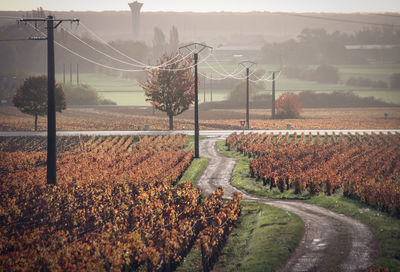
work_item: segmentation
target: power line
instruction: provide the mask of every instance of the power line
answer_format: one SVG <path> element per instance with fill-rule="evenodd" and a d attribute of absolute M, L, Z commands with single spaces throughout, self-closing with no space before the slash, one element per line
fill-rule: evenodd
<path fill-rule="evenodd" d="M 189 55 L 193 54 L 194 51 L 190 51 L 187 55 L 183 56 L 178 54 L 174 57 L 166 62 L 154 66 L 150 66 L 146 64 L 142 67 L 144 69 L 128 69 L 120 68 L 100 63 L 94 60 L 84 56 L 69 48 L 59 42 L 55 41 L 55 44 L 74 55 L 86 61 L 98 66 L 108 69 L 123 72 L 141 72 L 153 69 L 163 70 L 170 71 L 182 71 L 194 68 L 196 65 L 192 65 L 182 68 L 171 69 L 169 68 L 163 68 L 181 61 L 186 60 Z M 245 79 L 247 77 L 238 77 L 239 74 L 243 72 L 246 68 L 239 69 L 238 67 L 230 73 L 222 66 L 220 61 L 216 59 L 215 55 L 212 51 L 210 54 L 197 63 L 199 64 L 204 63 L 208 66 L 216 73 L 221 76 L 220 78 L 216 77 L 211 78 L 204 74 L 200 73 L 199 74 L 206 78 L 214 81 L 218 81 L 230 78 L 241 80 Z M 121 63 L 137 67 L 141 67 L 139 65 L 124 61 L 120 59 L 114 57 L 98 49 L 84 41 L 80 38 L 64 28 L 62 29 L 87 46 L 93 50 L 103 55 Z M 256 80 L 250 79 L 248 80 L 254 83 L 261 81 L 270 81 L 271 75 L 266 78 L 267 72 L 260 78 L 256 76 Z M 218 65 L 225 73 L 219 71 L 210 64 L 207 60 L 211 56 Z M 111 48 L 132 60 L 138 62 L 137 60 L 133 59 L 121 52 L 102 40 L 104 42 Z M 44 33 L 28 22 L 28 25 L 35 29 L 38 33 L 39 32 L 44 35 Z M 249 76 L 251 76 L 256 73 L 257 70 L 253 70 Z M 83 23 L 79 23 L 82 25 L 88 30 L 89 30 Z M 92 30 L 91 32 L 92 34 L 98 36 Z M 179 57 L 182 57 L 176 61 L 175 59 Z M 280 74 L 276 77 L 278 78 Z"/>
<path fill-rule="evenodd" d="M 184 68 L 170 69 L 161 67 L 164 65 L 169 65 L 168 61 L 162 64 L 162 65 L 154 66 L 147 66 L 146 69 L 124 69 L 111 66 L 103 64 L 88 58 L 72 50 L 60 43 L 56 41 L 55 40 L 55 44 L 74 55 L 83 59 L 91 63 L 107 69 L 119 71 L 124 72 L 141 72 L 146 71 L 151 69 L 155 69 L 169 71 L 182 71 L 190 69 L 194 67 L 195 65 L 188 66 Z M 199 64 L 204 62 L 209 58 L 211 54 L 210 54 L 203 59 Z M 30 24 L 31 23 L 26 23 L 33 28 L 35 27 Z M 43 34 L 45 34 L 39 30 L 38 31 Z M 180 59 L 184 61 L 185 58 Z"/>
<path fill-rule="evenodd" d="M 95 61 L 86 57 L 85 57 L 74 51 L 70 49 L 58 42 L 55 42 L 57 45 L 69 52 L 91 63 L 107 69 L 119 71 L 124 72 L 141 72 L 146 71 L 150 69 L 164 70 L 167 71 L 181 71 L 188 70 L 194 67 L 194 65 L 188 66 L 184 68 L 170 69 L 164 68 L 150 67 L 147 69 L 124 69 L 106 65 Z M 206 59 L 201 62 L 198 63 L 201 63 L 207 60 Z"/>
<path fill-rule="evenodd" d="M 0 39 L 0 42 L 4 42 L 17 41 L 22 41 L 31 40 L 26 38 L 22 38 L 20 39 Z"/>
<path fill-rule="evenodd" d="M 0 19 L 9 19 L 12 20 L 19 19 L 22 17 L 18 17 L 8 16 L 0 15 Z"/>
<path fill-rule="evenodd" d="M 378 16 L 393 17 L 399 18 L 400 16 L 400 14 L 395 14 L 379 13 L 374 14 L 376 13 L 370 15 Z"/>
<path fill-rule="evenodd" d="M 346 19 L 342 19 L 327 17 L 322 17 L 311 15 L 302 14 L 294 13 L 289 13 L 277 12 L 277 14 L 299 17 L 313 19 L 323 20 L 330 21 L 334 21 L 348 23 L 363 24 L 379 26 L 394 27 L 400 27 L 400 25 L 395 24 L 377 23 L 362 21 Z"/>
<path fill-rule="evenodd" d="M 93 50 L 111 59 L 124 64 L 136 67 L 148 69 L 152 69 L 157 68 L 162 69 L 162 67 L 165 67 L 169 65 L 174 65 L 172 64 L 178 63 L 187 58 L 190 54 L 183 56 L 179 54 L 175 55 L 174 57 L 165 62 L 161 64 L 156 66 L 144 65 L 135 64 L 130 62 L 127 62 L 123 60 L 116 58 L 98 49 L 91 45 L 72 33 L 67 30 L 67 29 L 63 28 L 63 30 L 70 34 L 72 36 L 79 41 Z M 176 58 L 181 57 L 180 60 Z"/>
<path fill-rule="evenodd" d="M 231 78 L 239 80 L 242 80 L 246 78 L 244 77 L 237 77 L 237 75 L 241 73 L 241 72 L 245 70 L 245 68 L 243 68 L 239 71 L 235 73 L 225 74 L 217 70 L 211 65 L 207 62 L 205 62 L 214 72 L 223 77 L 224 78 L 220 78 L 220 80 L 224 79 Z M 249 75 L 253 75 L 255 73 L 255 69 L 253 72 Z"/>
<path fill-rule="evenodd" d="M 103 39 L 93 31 L 86 26 L 85 24 L 81 23 L 82 27 L 83 27 L 91 34 L 106 45 L 113 50 L 123 56 L 141 65 L 146 66 L 148 65 L 144 63 L 135 59 L 134 59 L 115 48 Z"/>
<path fill-rule="evenodd" d="M 82 26 L 91 34 L 99 40 L 104 44 L 119 54 L 123 56 L 136 63 L 140 64 L 139 68 L 140 67 L 149 67 L 150 69 L 153 68 L 161 68 L 161 67 L 169 65 L 170 62 L 174 61 L 174 58 L 181 54 L 178 54 L 173 58 L 164 63 L 155 66 L 151 66 L 133 58 L 127 55 L 111 45 L 111 44 L 106 41 L 98 35 L 92 30 L 88 28 L 85 24 L 81 23 Z M 186 56 L 185 56 L 180 59 L 172 64 L 177 63 L 186 58 Z M 191 55 L 194 52 L 190 52 L 187 56 Z"/>

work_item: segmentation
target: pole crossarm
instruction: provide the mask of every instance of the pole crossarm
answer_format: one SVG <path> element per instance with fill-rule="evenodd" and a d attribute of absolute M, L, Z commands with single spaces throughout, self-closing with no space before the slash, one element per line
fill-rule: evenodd
<path fill-rule="evenodd" d="M 213 51 L 213 49 L 212 47 L 205 44 L 199 43 L 193 43 L 179 47 L 179 50 L 186 49 L 193 53 L 197 53 L 198 54 L 202 52 L 202 51 L 206 49 L 211 49 L 209 50 Z M 192 47 L 195 49 L 193 50 L 189 49 Z"/>
<path fill-rule="evenodd" d="M 76 18 L 70 19 L 55 19 L 51 16 L 49 16 L 45 18 L 21 18 L 16 21 L 19 22 L 43 22 L 50 21 L 57 22 L 57 24 L 53 27 L 56 28 L 57 28 L 58 25 L 63 22 L 75 22 L 79 23 L 80 21 L 81 20 Z"/>
<path fill-rule="evenodd" d="M 243 61 L 238 64 L 241 65 L 245 68 L 251 68 L 252 66 L 258 64 L 252 61 L 246 60 L 247 61 Z"/>

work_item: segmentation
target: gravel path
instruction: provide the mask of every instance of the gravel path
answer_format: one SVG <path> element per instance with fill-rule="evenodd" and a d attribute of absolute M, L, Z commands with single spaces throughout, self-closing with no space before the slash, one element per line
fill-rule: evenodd
<path fill-rule="evenodd" d="M 301 241 L 296 250 L 282 271 L 322 271 L 325 264 L 332 264 L 336 267 L 335 271 L 358 271 L 367 268 L 373 264 L 377 254 L 377 241 L 370 229 L 365 225 L 358 221 L 340 214 L 335 213 L 323 208 L 300 201 L 284 200 L 273 200 L 248 194 L 240 191 L 231 185 L 231 176 L 237 160 L 229 158 L 223 157 L 217 152 L 216 144 L 218 140 L 217 138 L 210 138 L 200 142 L 200 152 L 201 156 L 210 158 L 209 165 L 197 181 L 197 185 L 206 195 L 212 192 L 219 186 L 223 186 L 227 198 L 231 197 L 234 192 L 241 192 L 244 200 L 259 201 L 286 210 L 293 212 L 300 216 L 305 224 L 305 232 Z"/>

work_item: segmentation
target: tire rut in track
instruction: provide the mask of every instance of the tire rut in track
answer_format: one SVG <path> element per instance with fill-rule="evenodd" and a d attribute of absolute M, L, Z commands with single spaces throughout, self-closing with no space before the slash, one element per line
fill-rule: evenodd
<path fill-rule="evenodd" d="M 203 193 L 207 195 L 214 191 L 218 186 L 224 187 L 225 197 L 230 198 L 234 192 L 241 192 L 244 200 L 256 201 L 264 203 L 286 210 L 293 212 L 300 216 L 305 224 L 305 232 L 301 241 L 290 259 L 281 271 L 323 271 L 326 264 L 337 266 L 335 271 L 358 271 L 369 267 L 374 264 L 377 254 L 377 241 L 369 227 L 363 224 L 358 221 L 340 214 L 335 213 L 326 209 L 300 201 L 286 200 L 274 200 L 248 194 L 239 190 L 232 186 L 230 182 L 237 160 L 221 156 L 217 151 L 216 144 L 218 140 L 217 137 L 200 141 L 200 152 L 201 156 L 210 158 L 209 164 L 197 182 L 197 186 Z"/>

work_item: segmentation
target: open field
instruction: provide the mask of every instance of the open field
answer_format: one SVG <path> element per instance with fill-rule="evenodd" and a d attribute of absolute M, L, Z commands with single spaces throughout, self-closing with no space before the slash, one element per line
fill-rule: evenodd
<path fill-rule="evenodd" d="M 364 77 L 376 81 L 380 80 L 385 81 L 389 86 L 389 77 L 394 73 L 400 73 L 400 64 L 367 64 L 365 65 L 342 65 L 334 66 L 339 69 L 340 81 L 338 84 L 324 84 L 310 81 L 288 78 L 282 75 L 276 81 L 276 87 L 277 97 L 286 91 L 299 92 L 308 90 L 318 92 L 347 91 L 351 91 L 362 97 L 367 97 L 372 96 L 383 101 L 391 103 L 400 104 L 400 90 L 370 88 L 345 85 L 346 80 L 352 77 Z M 267 71 L 280 70 L 279 65 L 270 65 L 258 64 L 257 68 Z M 231 72 L 237 70 L 237 64 L 227 62 L 222 64 L 224 70 Z M 271 82 L 266 82 L 265 87 L 266 93 L 271 93 Z M 203 65 L 207 74 L 212 73 L 216 72 L 207 65 Z M 217 65 L 213 66 L 214 69 L 219 70 L 223 69 Z M 244 75 L 238 75 L 238 77 L 243 77 Z M 316 66 L 309 66 L 314 68 Z"/>
<path fill-rule="evenodd" d="M 270 111 L 256 110 L 250 110 L 250 127 L 256 129 L 286 129 L 289 123 L 293 129 L 400 129 L 400 108 L 357 108 L 355 109 L 305 109 L 300 119 L 292 119 L 270 120 Z M 153 114 L 152 108 L 122 107 L 112 106 L 110 107 L 70 108 L 61 113 L 57 113 L 57 130 L 64 130 L 158 130 L 169 130 L 168 119 L 164 113 L 158 111 Z M 245 119 L 245 110 L 203 110 L 199 109 L 199 121 L 201 129 L 241 129 L 240 121 Z M 9 131 L 32 131 L 34 127 L 34 120 L 32 116 L 21 113 L 17 108 L 3 105 L 0 109 L 0 126 L 6 126 Z M 189 110 L 181 115 L 174 118 L 174 128 L 178 130 L 183 129 L 194 129 L 193 110 Z M 46 130 L 47 124 L 47 117 L 39 117 L 38 130 Z M 388 119 L 384 118 L 384 113 L 388 113 Z"/>
<path fill-rule="evenodd" d="M 79 75 L 81 84 L 87 84 L 95 88 L 97 91 L 103 98 L 111 100 L 122 106 L 128 105 L 141 106 L 148 106 L 151 104 L 145 100 L 146 98 L 143 90 L 139 85 L 136 79 L 128 79 L 106 75 L 99 73 L 82 73 Z M 225 100 L 230 90 L 213 90 L 212 99 L 214 101 L 218 101 Z M 200 87 L 199 96 L 199 103 L 204 102 L 204 88 Z M 208 103 L 211 99 L 210 89 L 206 88 L 206 100 Z M 63 74 L 57 73 L 56 78 L 57 82 L 63 82 Z M 72 80 L 73 84 L 76 84 L 76 73 Z M 66 77 L 66 83 L 70 82 L 69 73 Z"/>
<path fill-rule="evenodd" d="M 389 78 L 392 73 L 400 73 L 400 64 L 368 64 L 366 65 L 341 65 L 337 66 L 340 76 L 340 80 L 339 84 L 323 84 L 315 82 L 288 78 L 282 75 L 276 80 L 276 96 L 278 97 L 285 91 L 298 92 L 309 90 L 317 92 L 350 91 L 362 97 L 367 97 L 372 96 L 383 101 L 390 103 L 400 104 L 400 90 L 384 89 L 380 89 L 352 86 L 348 86 L 344 84 L 347 79 L 351 77 L 363 77 L 377 81 L 378 80 L 385 81 L 389 86 Z M 94 87 L 100 95 L 115 102 L 119 105 L 135 105 L 139 106 L 150 105 L 145 100 L 144 92 L 135 79 L 128 79 L 106 75 L 98 73 L 80 73 L 80 83 L 88 84 Z M 210 63 L 214 70 L 205 64 L 200 64 L 199 71 L 209 76 L 213 74 L 214 78 L 219 78 L 215 71 L 216 70 L 226 74 L 237 70 L 237 64 L 230 62 L 222 63 L 221 67 L 211 62 Z M 204 102 L 204 90 L 206 93 L 206 101 L 209 102 L 211 98 L 210 95 L 211 89 L 210 79 L 204 82 L 200 80 L 199 95 L 199 103 Z M 213 101 L 218 101 L 225 100 L 228 96 L 231 90 L 227 89 L 213 89 Z M 265 65 L 261 64 L 256 67 L 267 71 L 281 69 L 276 65 Z M 265 82 L 265 93 L 271 93 L 271 82 Z M 58 73 L 55 79 L 59 82 L 63 82 L 63 75 Z M 73 83 L 76 83 L 76 75 L 73 75 Z M 66 81 L 69 82 L 69 74 L 66 74 Z M 237 85 L 242 81 L 237 80 Z M 236 77 L 244 77 L 244 74 Z"/>

